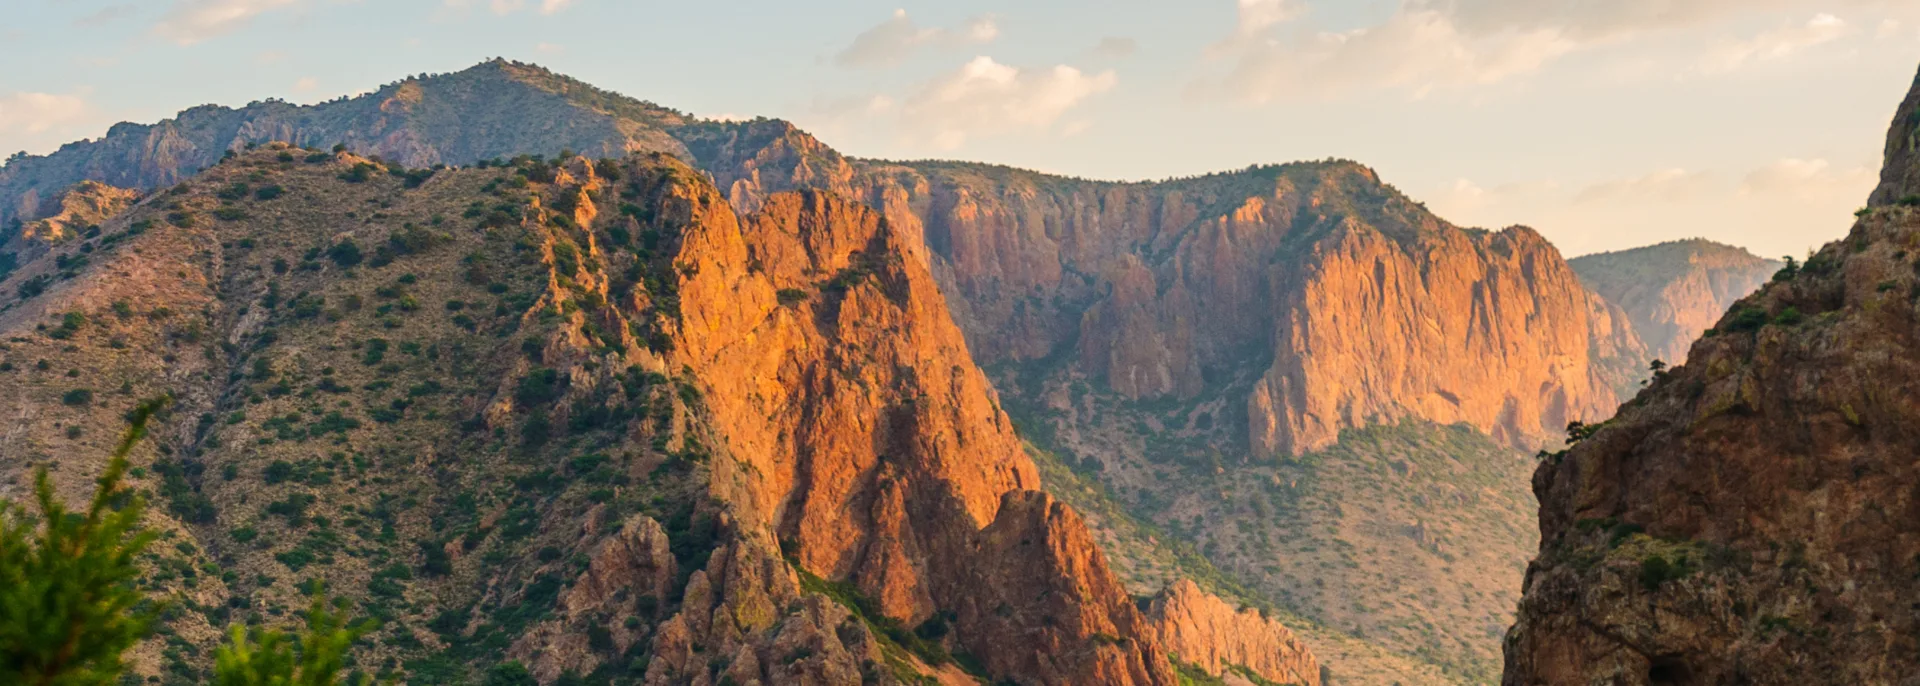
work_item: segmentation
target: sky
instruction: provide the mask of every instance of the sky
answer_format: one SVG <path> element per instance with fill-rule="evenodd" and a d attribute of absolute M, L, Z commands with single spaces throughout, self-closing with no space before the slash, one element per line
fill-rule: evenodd
<path fill-rule="evenodd" d="M 788 118 L 846 154 L 875 158 L 979 160 L 1087 178 L 1133 180 L 1178 177 L 1268 163 L 1336 157 L 1360 161 L 1455 224 L 1483 227 L 1532 226 L 1571 256 L 1695 236 L 1743 246 L 1767 257 L 1795 255 L 1844 234 L 1875 182 L 1887 125 L 1920 64 L 1920 1 L 1895 0 L 722 0 L 0 0 L 0 151 L 44 154 L 69 141 L 100 136 L 117 121 L 153 122 L 202 103 L 235 106 L 271 97 L 306 103 L 366 92 L 410 74 L 452 72 L 496 56 L 533 62 L 615 91 L 707 117 Z"/>

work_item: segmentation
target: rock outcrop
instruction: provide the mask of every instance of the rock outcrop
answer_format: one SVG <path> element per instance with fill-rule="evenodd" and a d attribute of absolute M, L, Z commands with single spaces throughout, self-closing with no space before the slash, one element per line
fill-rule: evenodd
<path fill-rule="evenodd" d="M 1622 251 L 1582 256 L 1568 262 L 1586 286 L 1626 312 L 1635 332 L 1646 345 L 1646 354 L 1670 364 L 1684 364 L 1689 346 L 1718 320 L 1734 302 L 1756 290 L 1784 266 L 1782 262 L 1760 258 L 1742 249 L 1695 238 Z"/>
<path fill-rule="evenodd" d="M 1405 244 L 1380 231 L 1349 220 L 1312 251 L 1296 274 L 1283 282 L 1274 361 L 1248 399 L 1250 441 L 1257 453 L 1295 455 L 1332 443 L 1343 429 L 1413 418 L 1444 424 L 1467 423 L 1511 445 L 1526 446 L 1576 420 L 1602 415 L 1616 403 L 1608 380 L 1594 361 L 1602 346 L 1632 346 L 1632 342 L 1599 339 L 1592 298 L 1550 244 L 1533 231 L 1519 228 L 1492 234 L 1453 230 L 1422 233 Z"/>
<path fill-rule="evenodd" d="M 716 426 L 734 460 L 716 464 L 716 488 L 775 531 L 798 566 L 827 579 L 850 581 L 889 618 L 915 627 L 949 613 L 958 639 L 994 673 L 1045 683 L 1165 684 L 1173 681 L 1171 666 L 1143 631 L 1143 622 L 1078 519 L 1036 492 L 1039 479 L 953 324 L 931 275 L 877 211 L 819 192 L 774 195 L 742 225 L 722 197 L 696 185 L 661 190 L 672 212 L 686 211 L 688 230 L 679 255 L 682 360 L 702 380 Z M 997 604 L 982 601 L 1003 593 L 1021 593 Z"/>
<path fill-rule="evenodd" d="M 1189 580 L 1176 583 L 1152 599 L 1148 616 L 1162 645 L 1185 661 L 1196 664 L 1217 675 L 1230 673 L 1236 668 L 1245 669 L 1271 682 L 1307 686 L 1321 686 L 1320 668 L 1314 656 L 1287 627 L 1252 610 L 1234 608 L 1217 597 L 1204 593 Z"/>
<path fill-rule="evenodd" d="M 1914 683 L 1920 668 L 1920 617 L 1912 609 L 1920 590 L 1920 527 L 1911 485 L 1920 477 L 1920 322 L 1919 209 L 1881 206 L 1863 215 L 1846 239 L 1826 246 L 1797 271 L 1738 303 L 1692 351 L 1687 364 L 1661 377 L 1594 435 L 1541 466 L 1533 482 L 1541 504 L 1542 551 L 1529 570 L 1519 617 L 1506 642 L 1506 684 Z M 1883 192 L 1906 193 L 1900 170 L 1891 168 Z M 1919 86 L 1893 127 L 1905 133 Z M 1890 168 L 1911 158 L 1889 155 Z"/>

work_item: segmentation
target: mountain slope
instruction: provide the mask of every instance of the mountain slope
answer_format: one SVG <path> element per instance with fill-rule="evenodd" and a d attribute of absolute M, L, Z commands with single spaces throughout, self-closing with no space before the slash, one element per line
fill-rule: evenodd
<path fill-rule="evenodd" d="M 316 578 L 384 623 L 361 667 L 416 683 L 454 683 L 510 658 L 524 661 L 544 684 L 571 674 L 598 683 L 964 683 L 975 675 L 1034 683 L 1174 684 L 1175 665 L 1074 512 L 1046 496 L 923 267 L 878 213 L 819 193 L 771 196 L 760 213 L 738 216 L 700 174 L 668 156 L 613 162 L 515 160 L 501 167 L 432 171 L 269 145 L 226 161 L 102 224 L 101 236 L 62 244 L 3 282 L 0 416 L 11 417 L 0 451 L 0 497 L 21 498 L 28 468 L 47 462 L 70 497 L 83 489 L 126 404 L 165 392 L 176 401 L 135 463 L 169 540 L 150 583 L 184 607 L 137 660 L 140 673 L 190 681 L 206 666 L 205 646 L 227 621 L 279 622 Z"/>
<path fill-rule="evenodd" d="M 1525 469 L 1514 453 L 1555 439 L 1569 420 L 1590 420 L 1614 408 L 1616 388 L 1632 388 L 1647 356 L 1624 312 L 1586 289 L 1551 245 L 1526 228 L 1489 232 L 1452 226 L 1351 161 L 1300 163 L 1155 183 L 1091 182 L 981 164 L 853 160 L 780 120 L 706 123 L 603 92 L 523 64 L 489 63 L 455 74 L 408 80 L 373 95 L 299 110 L 314 127 L 285 126 L 284 104 L 191 112 L 157 129 L 209 131 L 191 145 L 145 146 L 146 129 L 121 127 L 104 140 L 17 162 L 0 171 L 7 206 L 18 206 L 57 182 L 113 174 L 147 190 L 192 167 L 169 150 L 190 148 L 210 162 L 214 151 L 281 137 L 332 143 L 417 166 L 522 152 L 659 150 L 690 160 L 721 192 L 737 223 L 767 211 L 810 222 L 784 192 L 819 191 L 856 200 L 887 220 L 887 249 L 930 274 L 966 341 L 1027 436 L 1111 489 L 1133 515 L 1192 543 L 1253 592 L 1244 602 L 1293 610 L 1463 675 L 1490 673 L 1496 648 L 1482 623 L 1502 624 L 1512 605 L 1486 586 L 1479 567 L 1441 563 L 1403 533 L 1451 517 L 1458 502 L 1416 489 L 1391 489 L 1383 512 L 1404 521 L 1339 527 L 1343 513 L 1298 531 L 1301 565 L 1287 548 L 1249 546 L 1276 531 L 1274 511 L 1255 508 L 1250 497 L 1213 502 L 1198 495 L 1313 471 L 1316 454 L 1350 455 L 1353 463 L 1281 490 L 1316 503 L 1338 503 L 1365 481 L 1354 476 L 1394 463 L 1444 465 L 1420 474 L 1425 487 L 1516 505 L 1503 489 L 1481 493 L 1483 475 Z M 698 365 L 728 385 L 728 431 L 751 437 L 756 448 L 811 451 L 797 432 L 827 421 L 808 413 L 843 411 L 726 375 L 744 368 L 807 387 L 852 361 L 812 358 L 833 335 L 761 315 L 768 295 L 716 283 L 712 320 L 688 332 Z M 766 470 L 730 476 L 729 502 L 748 503 L 779 532 L 819 522 L 832 529 L 875 518 L 850 514 L 894 496 L 879 485 L 817 486 L 843 475 L 775 457 Z M 1408 580 L 1464 603 L 1441 613 L 1397 602 L 1376 617 L 1350 603 L 1379 589 L 1381 576 L 1322 554 L 1379 549 Z M 894 560 L 912 556 L 852 537 L 789 551 L 836 574 L 878 563 L 888 579 L 911 571 Z M 772 274 L 775 301 L 838 264 L 769 265 L 754 242 L 779 232 L 749 230 L 747 272 Z M 856 581 L 888 607 L 914 617 L 936 603 L 937 589 L 862 577 Z M 1516 575 L 1527 539 L 1522 535 L 1481 551 L 1489 576 Z M 751 357 L 699 337 L 723 329 L 780 343 L 782 354 Z M 894 446 L 888 430 L 924 419 L 891 417 L 822 446 L 840 455 L 865 438 Z M 1361 455 L 1339 449 L 1341 434 L 1405 424 L 1406 441 L 1367 442 Z M 990 487 L 949 493 L 978 525 L 995 511 Z M 1486 531 L 1530 530 L 1530 507 L 1502 505 Z M 923 547 L 949 546 L 954 538 L 910 524 L 899 533 Z M 982 429 L 988 464 L 1008 460 L 1004 430 Z M 1147 594 L 1169 579 L 1129 572 L 1125 582 Z M 951 446 L 918 446 L 933 464 L 950 462 Z M 900 481 L 917 503 L 927 486 L 908 472 Z M 1449 425 L 1459 423 L 1498 441 L 1467 440 Z M 559 122 L 502 133 L 501 122 Z M 891 383 L 931 383 L 912 375 L 880 374 Z M 982 481 L 1030 485 L 1017 473 Z M 225 124 L 183 128 L 197 116 Z M 992 417 L 964 409 L 960 422 Z M 912 512 L 884 521 L 920 522 Z M 601 216 L 619 202 L 594 202 Z"/>
<path fill-rule="evenodd" d="M 1920 589 L 1920 530 L 1911 486 L 1920 475 L 1920 406 L 1912 400 L 1920 386 L 1920 267 L 1913 249 L 1920 244 L 1920 210 L 1885 203 L 1920 190 L 1903 172 L 1913 153 L 1908 141 L 1888 157 L 1888 180 L 1846 239 L 1826 246 L 1800 268 L 1738 303 L 1692 351 L 1688 364 L 1662 376 L 1592 437 L 1542 465 L 1533 480 L 1541 502 L 1542 547 L 1528 574 L 1518 622 L 1507 637 L 1507 684 L 1912 683 L 1920 667 L 1920 620 L 1911 603 Z M 1920 80 L 1894 123 L 1894 139 L 1903 138 L 1920 90 Z"/>
<path fill-rule="evenodd" d="M 1731 304 L 1765 284 L 1784 264 L 1778 261 L 1762 259 L 1742 249 L 1695 238 L 1615 252 L 1581 256 L 1568 262 L 1586 286 L 1627 312 L 1634 330 L 1646 344 L 1648 355 L 1672 364 L 1684 363 L 1690 344 L 1715 323 Z"/>

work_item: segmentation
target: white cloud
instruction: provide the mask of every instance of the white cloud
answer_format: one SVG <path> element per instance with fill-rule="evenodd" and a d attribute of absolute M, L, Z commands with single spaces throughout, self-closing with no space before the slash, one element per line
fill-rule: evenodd
<path fill-rule="evenodd" d="M 40 133 L 68 124 L 88 115 L 93 110 L 82 94 L 54 94 L 34 92 L 16 92 L 5 96 L 0 96 L 0 133 Z"/>
<path fill-rule="evenodd" d="M 1001 64 L 982 55 L 955 71 L 935 79 L 906 101 L 902 109 L 903 124 L 933 146 L 948 150 L 960 147 L 970 136 L 1021 131 L 1044 131 L 1087 98 L 1111 90 L 1117 83 L 1117 76 L 1111 70 L 1091 75 L 1065 64 L 1048 69 L 1025 69 Z"/>
<path fill-rule="evenodd" d="M 1304 15 L 1306 9 L 1294 0 L 1237 0 L 1236 23 L 1232 34 L 1212 48 L 1217 51 L 1226 51 L 1262 39 L 1265 32 L 1274 27 Z"/>
<path fill-rule="evenodd" d="M 1748 174 L 1740 186 L 1740 195 L 1809 200 L 1864 199 L 1878 183 L 1878 176 L 1870 167 L 1865 165 L 1842 169 L 1836 168 L 1826 159 L 1807 159 L 1787 158 L 1773 162 Z"/>
<path fill-rule="evenodd" d="M 1195 91 L 1255 102 L 1319 98 L 1355 92 L 1397 89 L 1418 97 L 1440 89 L 1490 85 L 1533 74 L 1569 55 L 1666 34 L 1697 44 L 1712 45 L 1710 39 L 1673 32 L 1719 25 L 1739 25 L 1761 17 L 1807 12 L 1815 18 L 1710 48 L 1704 56 L 1686 54 L 1645 72 L 1665 76 L 1687 69 L 1687 60 L 1698 60 L 1697 72 L 1720 73 L 1754 62 L 1782 59 L 1846 35 L 1852 28 L 1839 17 L 1851 10 L 1876 12 L 1879 18 L 1912 11 L 1911 0 L 1399 0 L 1396 10 L 1373 23 L 1336 32 L 1294 25 L 1306 13 L 1299 0 L 1237 0 L 1237 16 L 1231 32 L 1207 49 L 1207 56 L 1227 63 L 1223 71 L 1197 84 Z M 1898 23 L 1881 28 L 1883 36 L 1898 30 Z"/>
<path fill-rule="evenodd" d="M 181 45 L 192 45 L 240 28 L 261 13 L 291 4 L 296 0 L 178 0 L 173 6 L 152 28 L 153 33 Z"/>
<path fill-rule="evenodd" d="M 564 46 L 557 44 L 544 42 L 536 43 L 535 51 L 546 54 L 558 54 L 565 51 Z"/>
<path fill-rule="evenodd" d="M 903 9 L 899 9 L 887 20 L 859 34 L 849 45 L 834 56 L 834 63 L 843 67 L 853 68 L 893 66 L 900 63 L 922 47 L 938 45 L 958 45 L 987 43 L 997 39 L 1000 31 L 996 17 L 989 15 L 981 15 L 973 18 L 957 29 L 918 26 Z"/>
<path fill-rule="evenodd" d="M 318 88 L 318 83 L 316 79 L 312 77 L 303 77 L 296 80 L 292 87 L 294 92 L 299 93 L 304 93 L 313 91 Z"/>
<path fill-rule="evenodd" d="M 1762 33 L 1748 40 L 1728 43 L 1711 52 L 1702 63 L 1701 70 L 1706 73 L 1717 73 L 1735 70 L 1750 63 L 1777 60 L 1842 37 L 1850 32 L 1846 22 L 1831 14 L 1821 13 L 1803 24 L 1788 26 Z"/>
<path fill-rule="evenodd" d="M 540 13 L 544 15 L 552 15 L 564 10 L 572 4 L 573 0 L 543 0 L 540 7 Z"/>
<path fill-rule="evenodd" d="M 1588 186 L 1575 196 L 1574 204 L 1611 203 L 1684 202 L 1698 198 L 1712 190 L 1712 175 L 1707 172 L 1695 172 L 1680 168 L 1670 168 L 1639 177 L 1609 181 Z"/>
<path fill-rule="evenodd" d="M 1239 58 L 1221 83 L 1231 97 L 1254 102 L 1327 97 L 1357 91 L 1400 89 L 1421 97 L 1439 88 L 1491 84 L 1534 71 L 1576 47 L 1556 30 L 1511 31 L 1485 37 L 1466 34 L 1443 12 L 1426 10 L 1399 12 L 1383 24 L 1339 33 L 1324 32 L 1294 41 L 1273 40 L 1239 50 Z"/>

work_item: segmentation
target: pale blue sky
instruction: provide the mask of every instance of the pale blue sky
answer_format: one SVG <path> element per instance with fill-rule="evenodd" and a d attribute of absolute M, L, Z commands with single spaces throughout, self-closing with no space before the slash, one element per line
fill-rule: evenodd
<path fill-rule="evenodd" d="M 495 55 L 538 63 L 613 90 L 706 116 L 775 116 L 793 120 L 847 153 L 870 157 L 976 159 L 1099 179 L 1158 178 L 1330 155 L 1360 160 L 1457 223 L 1482 226 L 1533 225 L 1572 255 L 1698 235 L 1742 245 L 1769 256 L 1799 251 L 1841 235 L 1872 185 L 1887 121 L 1920 64 L 1920 1 L 1866 0 L 1134 0 L 711 2 L 617 0 L 0 0 L 0 150 L 46 153 L 66 141 L 99 135 L 116 120 L 153 121 L 190 106 L 280 97 L 305 103 L 362 92 L 410 73 L 454 71 Z"/>

